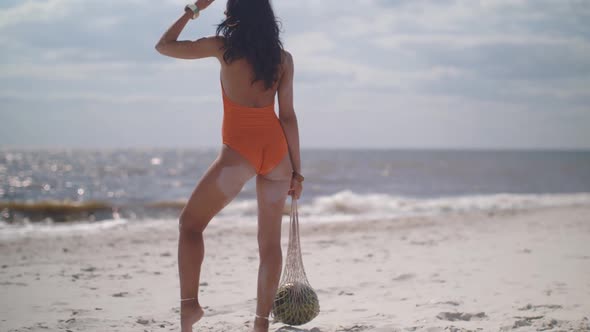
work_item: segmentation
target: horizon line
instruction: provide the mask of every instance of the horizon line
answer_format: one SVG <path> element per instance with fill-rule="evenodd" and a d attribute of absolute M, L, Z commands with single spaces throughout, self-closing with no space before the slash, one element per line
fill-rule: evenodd
<path fill-rule="evenodd" d="M 458 146 L 442 147 L 429 147 L 425 146 L 421 147 L 405 147 L 401 146 L 383 147 L 343 147 L 315 146 L 313 147 L 300 147 L 301 151 L 326 150 L 356 151 L 363 150 L 390 151 L 491 151 L 550 151 L 559 152 L 563 151 L 580 152 L 590 152 L 590 147 L 495 147 L 472 147 L 466 146 L 462 147 Z M 128 146 L 77 146 L 55 145 L 46 146 L 44 145 L 28 145 L 24 146 L 14 145 L 0 145 L 0 151 L 5 150 L 142 150 L 146 149 L 153 150 L 216 150 L 221 148 L 221 146 L 144 146 L 140 145 Z"/>

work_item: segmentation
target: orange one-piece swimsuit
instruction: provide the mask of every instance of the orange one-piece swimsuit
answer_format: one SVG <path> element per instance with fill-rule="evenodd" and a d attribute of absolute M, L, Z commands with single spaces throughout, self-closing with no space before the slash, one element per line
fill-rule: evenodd
<path fill-rule="evenodd" d="M 230 100 L 226 94 L 220 76 L 220 81 L 222 93 L 224 109 L 222 127 L 222 137 L 223 143 L 235 150 L 241 155 L 247 159 L 255 169 L 257 174 L 267 174 L 281 161 L 288 152 L 288 145 L 282 127 L 274 109 L 274 98 L 272 104 L 262 107 L 248 107 L 240 105 Z"/>

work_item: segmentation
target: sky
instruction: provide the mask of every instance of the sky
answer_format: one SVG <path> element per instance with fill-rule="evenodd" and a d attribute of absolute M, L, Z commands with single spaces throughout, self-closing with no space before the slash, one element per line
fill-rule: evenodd
<path fill-rule="evenodd" d="M 567 149 L 590 149 L 590 1 L 576 0 L 359 0 L 351 1 L 321 0 L 273 0 L 273 8 L 281 23 L 283 45 L 293 55 L 295 66 L 294 95 L 302 148 Z M 102 148 L 131 147 L 220 147 L 222 108 L 218 63 L 217 59 L 181 60 L 160 55 L 153 48 L 161 36 L 182 13 L 185 1 L 167 0 L 149 2 L 133 0 L 2 0 L 0 8 L 0 147 L 79 147 Z M 217 0 L 196 20 L 189 21 L 179 40 L 193 40 L 214 34 L 225 8 L 225 1 Z"/>

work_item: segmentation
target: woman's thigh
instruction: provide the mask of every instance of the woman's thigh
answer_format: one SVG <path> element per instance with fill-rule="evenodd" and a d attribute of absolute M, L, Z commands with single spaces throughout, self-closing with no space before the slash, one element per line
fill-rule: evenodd
<path fill-rule="evenodd" d="M 187 203 L 181 213 L 179 226 L 197 231 L 203 231 L 211 219 L 239 193 L 246 182 L 255 175 L 255 171 L 251 164 L 237 152 L 226 145 L 222 145 L 220 153 L 216 160 L 212 164 L 205 173 L 193 191 Z"/>
<path fill-rule="evenodd" d="M 280 244 L 281 222 L 285 202 L 290 185 L 291 180 L 292 168 L 288 154 L 270 173 L 263 175 L 258 175 L 256 180 L 257 188 L 258 214 L 258 230 L 259 246 L 263 249 L 262 247 L 267 245 L 271 246 Z"/>

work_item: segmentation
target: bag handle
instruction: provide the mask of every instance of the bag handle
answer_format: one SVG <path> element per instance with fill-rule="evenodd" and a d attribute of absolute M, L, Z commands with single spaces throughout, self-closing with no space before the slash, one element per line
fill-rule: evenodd
<path fill-rule="evenodd" d="M 292 195 L 291 206 L 291 220 L 290 225 L 292 234 L 296 235 L 297 247 L 299 247 L 300 249 L 299 232 L 298 214 L 297 199 L 293 196 Z"/>

